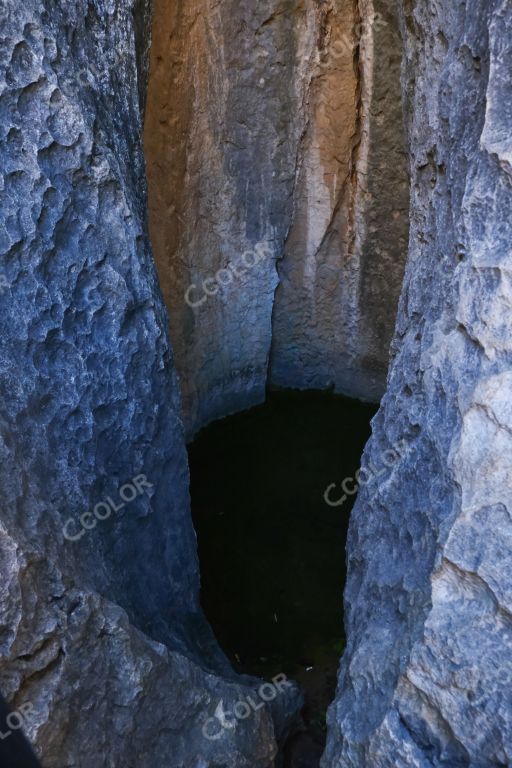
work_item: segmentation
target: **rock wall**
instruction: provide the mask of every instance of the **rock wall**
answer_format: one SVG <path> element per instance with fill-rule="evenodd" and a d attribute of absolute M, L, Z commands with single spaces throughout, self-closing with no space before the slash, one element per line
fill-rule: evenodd
<path fill-rule="evenodd" d="M 288 723 L 287 713 L 299 703 L 295 690 L 289 688 L 274 704 L 274 718 L 268 706 L 211 741 L 204 736 L 203 727 L 221 702 L 227 711 L 254 689 L 255 681 L 235 679 L 215 644 L 199 610 L 196 544 L 189 511 L 187 464 L 177 382 L 167 332 L 168 319 L 162 302 L 147 236 L 141 109 L 144 101 L 150 14 L 145 0 L 70 0 L 66 2 L 1 0 L 0 105 L 0 461 L 1 512 L 0 521 L 0 688 L 14 708 L 27 713 L 26 728 L 47 768 L 114 766 L 269 766 Z"/>
<path fill-rule="evenodd" d="M 145 137 L 149 184 L 151 233 L 162 287 L 171 318 L 170 325 L 183 392 L 186 429 L 190 434 L 207 421 L 263 400 L 266 385 L 329 388 L 372 399 L 382 395 L 392 330 L 406 252 L 408 187 L 404 154 L 399 80 L 400 40 L 392 0 L 356 3 L 352 0 L 264 0 L 259 3 L 155 0 L 154 32 Z"/>
<path fill-rule="evenodd" d="M 325 36 L 308 75 L 306 123 L 297 158 L 293 216 L 282 259 L 278 266 L 280 280 L 274 310 L 271 383 L 285 387 L 329 389 L 377 402 L 384 392 L 389 352 L 407 248 L 409 190 L 404 143 L 400 82 L 401 42 L 394 0 L 360 1 L 358 5 L 350 0 L 326 6 Z"/>
<path fill-rule="evenodd" d="M 403 80 L 412 174 L 411 237 L 387 391 L 362 463 L 367 473 L 352 518 L 348 544 L 349 572 L 344 604 L 348 642 L 341 666 L 337 699 L 329 713 L 329 739 L 323 766 L 484 767 L 512 764 L 512 661 L 510 571 L 512 552 L 512 449 L 510 301 L 512 170 L 511 158 L 512 104 L 511 63 L 512 8 L 506 0 L 473 0 L 461 4 L 448 0 L 400 2 L 405 48 Z M 368 479 L 386 452 L 400 447 L 401 458 L 381 479 Z"/>
<path fill-rule="evenodd" d="M 264 399 L 271 339 L 271 315 L 277 279 L 275 261 L 282 248 L 290 215 L 290 196 L 298 131 L 294 70 L 295 47 L 308 18 L 304 11 L 295 17 L 292 2 L 226 0 L 220 4 L 204 0 L 176 3 L 172 0 L 155 0 L 151 73 L 149 85 L 145 140 L 150 196 L 150 227 L 161 283 L 169 310 L 178 371 L 181 377 L 185 416 L 191 431 L 207 421 L 258 402 Z"/>
<path fill-rule="evenodd" d="M 293 688 L 269 706 L 207 738 L 203 729 L 221 705 L 221 719 L 258 684 L 231 674 L 200 613 L 198 566 L 188 504 L 186 457 L 178 391 L 164 309 L 149 248 L 141 135 L 149 34 L 149 5 L 141 0 L 2 1 L 0 71 L 0 489 L 0 688 L 13 707 L 27 712 L 26 728 L 47 768 L 112 766 L 269 768 L 300 700 Z M 510 212 L 512 185 L 510 49 L 512 14 L 508 1 L 402 0 L 401 21 L 405 44 L 403 84 L 412 175 L 411 238 L 387 391 L 363 462 L 368 473 L 390 449 L 402 453 L 385 478 L 365 483 L 353 514 L 348 548 L 349 574 L 345 599 L 348 636 L 324 766 L 505 766 L 511 764 L 512 658 L 508 569 L 512 551 L 511 486 Z M 328 386 L 374 397 L 385 369 L 385 338 L 393 321 L 390 300 L 400 280 L 399 244 L 405 233 L 400 130 L 390 131 L 398 50 L 391 5 L 268 1 L 251 8 L 239 3 L 161 6 L 153 62 L 158 110 L 149 117 L 153 226 L 164 290 L 174 314 L 171 324 L 185 390 L 189 428 L 261 398 L 268 378 L 277 385 Z M 377 11 L 387 23 L 362 25 Z"/>

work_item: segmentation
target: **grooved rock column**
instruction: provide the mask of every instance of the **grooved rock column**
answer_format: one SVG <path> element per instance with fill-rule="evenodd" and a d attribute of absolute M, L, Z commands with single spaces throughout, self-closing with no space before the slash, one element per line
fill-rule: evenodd
<path fill-rule="evenodd" d="M 404 158 L 399 74 L 400 44 L 392 0 L 382 0 L 376 11 L 368 1 L 359 6 L 351 0 L 241 0 L 212 4 L 206 0 L 156 0 L 145 143 L 149 181 L 151 232 L 160 278 L 171 319 L 170 325 L 184 397 L 185 423 L 189 434 L 211 419 L 262 400 L 267 382 L 281 386 L 334 388 L 364 397 L 378 398 L 382 390 L 406 247 L 408 189 Z M 361 35 L 365 63 L 358 53 Z"/>
<path fill-rule="evenodd" d="M 329 740 L 322 766 L 365 767 L 506 766 L 512 764 L 512 654 L 510 573 L 512 561 L 512 384 L 511 269 L 512 150 L 511 69 L 512 8 L 506 0 L 477 0 L 455 4 L 449 0 L 403 2 L 401 8 L 405 45 L 404 88 L 411 159 L 412 187 L 410 249 L 393 347 L 394 355 L 385 396 L 363 462 L 365 469 L 389 467 L 362 489 L 352 515 L 348 544 L 348 580 L 345 594 L 347 645 L 341 668 L 337 698 L 329 713 Z M 390 458 L 389 450 L 398 450 L 401 457 Z"/>
<path fill-rule="evenodd" d="M 409 190 L 404 142 L 400 81 L 401 43 L 394 0 L 360 1 L 347 0 L 329 5 L 321 51 L 309 73 L 307 125 L 299 149 L 292 224 L 279 268 L 280 284 L 277 291 L 274 311 L 271 383 L 281 386 L 322 389 L 327 388 L 365 399 L 378 400 L 384 392 L 389 353 L 407 248 Z"/>
<path fill-rule="evenodd" d="M 275 719 L 266 705 L 230 737 L 209 740 L 202 729 L 222 701 L 228 711 L 258 685 L 234 676 L 213 641 L 199 609 L 199 579 L 195 538 L 189 511 L 187 464 L 177 382 L 167 332 L 168 325 L 147 236 L 141 109 L 145 88 L 145 57 L 149 44 L 149 3 L 117 0 L 3 1 L 1 10 L 0 97 L 0 486 L 0 689 L 15 709 L 28 706 L 26 729 L 47 768 L 95 768 L 99 766 L 176 767 L 220 764 L 234 768 L 269 768 L 298 697 L 290 688 L 274 703 Z"/>

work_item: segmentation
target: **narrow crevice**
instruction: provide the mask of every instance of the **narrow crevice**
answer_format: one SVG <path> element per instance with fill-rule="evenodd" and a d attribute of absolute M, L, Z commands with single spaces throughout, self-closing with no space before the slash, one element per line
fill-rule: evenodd
<path fill-rule="evenodd" d="M 345 578 L 345 540 L 354 494 L 347 495 L 343 505 L 326 502 L 326 489 L 334 482 L 338 493 L 344 480 L 349 482 L 351 492 L 375 407 L 328 393 L 270 392 L 264 405 L 217 422 L 204 429 L 189 447 L 192 511 L 198 538 L 202 583 L 202 606 L 224 651 L 238 672 L 269 680 L 280 674 L 297 681 L 305 692 L 304 731 L 295 735 L 288 749 L 290 755 L 301 755 L 305 766 L 316 766 L 325 744 L 326 711 L 334 697 L 338 662 L 345 646 L 341 597 Z"/>

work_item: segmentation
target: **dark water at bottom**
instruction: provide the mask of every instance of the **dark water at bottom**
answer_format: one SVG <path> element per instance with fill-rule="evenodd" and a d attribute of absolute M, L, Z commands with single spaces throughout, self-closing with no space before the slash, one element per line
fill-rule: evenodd
<path fill-rule="evenodd" d="M 353 497 L 349 497 L 342 506 L 330 507 L 323 498 L 327 486 L 337 483 L 330 496 L 334 500 L 341 498 L 340 483 L 356 473 L 376 407 L 327 393 L 282 391 L 269 393 L 266 404 L 222 420 L 204 429 L 189 447 L 193 520 L 198 534 L 203 608 L 223 649 L 237 670 L 269 679 L 282 672 L 299 682 L 305 691 L 306 705 L 304 714 L 309 727 L 304 748 L 312 758 L 292 764 L 313 766 L 324 745 L 326 709 L 334 697 L 338 664 L 344 645 L 342 596 L 345 578 L 345 540 Z"/>

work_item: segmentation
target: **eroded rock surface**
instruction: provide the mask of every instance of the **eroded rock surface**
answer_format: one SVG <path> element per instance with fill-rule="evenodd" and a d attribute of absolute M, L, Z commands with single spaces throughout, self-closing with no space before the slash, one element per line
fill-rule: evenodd
<path fill-rule="evenodd" d="M 209 420 L 263 400 L 266 385 L 331 388 L 372 400 L 382 394 L 406 248 L 408 189 L 404 153 L 399 79 L 400 41 L 392 0 L 358 5 L 351 0 L 269 0 L 212 4 L 206 0 L 156 0 L 153 47 L 145 136 L 150 196 L 151 231 L 160 278 L 171 319 L 171 331 L 184 397 L 185 424 L 189 434 Z"/>
<path fill-rule="evenodd" d="M 510 270 L 512 266 L 510 213 L 512 201 L 510 40 L 512 35 L 512 8 L 502 0 L 473 0 L 467 3 L 419 0 L 400 3 L 406 51 L 403 84 L 406 98 L 412 179 L 410 251 L 398 317 L 388 388 L 363 460 L 366 471 L 381 465 L 384 454 L 405 440 L 406 447 L 384 477 L 372 480 L 361 491 L 352 518 L 348 544 L 349 570 L 345 601 L 348 646 L 341 666 L 338 697 L 329 714 L 329 742 L 323 765 L 423 768 L 505 766 L 512 763 L 512 653 L 510 575 L 512 544 L 511 385 Z"/>
<path fill-rule="evenodd" d="M 290 214 L 290 195 L 299 130 L 294 78 L 294 49 L 307 18 L 304 12 L 296 17 L 290 10 L 294 3 L 265 0 L 257 3 L 234 0 L 213 4 L 206 0 L 178 3 L 173 0 L 156 0 L 145 140 L 150 196 L 151 233 L 162 287 L 170 312 L 172 337 L 181 379 L 186 420 L 191 431 L 215 417 L 250 406 L 264 399 L 271 340 L 272 309 L 277 277 L 275 262 L 283 246 Z M 262 259 L 250 256 L 259 246 Z"/>
<path fill-rule="evenodd" d="M 278 265 L 280 279 L 274 310 L 271 382 L 279 386 L 323 389 L 330 388 L 359 398 L 378 401 L 384 391 L 389 349 L 401 285 L 407 245 L 409 192 L 406 165 L 400 85 L 401 42 L 394 0 L 354 3 L 348 0 L 325 4 L 324 36 L 318 50 L 310 51 L 307 77 L 305 127 L 298 150 L 293 215 L 282 261 Z"/>
<path fill-rule="evenodd" d="M 213 641 L 198 607 L 199 580 L 195 538 L 189 514 L 188 477 L 178 390 L 167 332 L 167 322 L 146 233 L 146 197 L 141 136 L 149 30 L 149 4 L 119 0 L 52 2 L 3 0 L 0 12 L 0 184 L 2 199 L 0 222 L 0 484 L 2 497 L 0 531 L 0 688 L 13 706 L 33 705 L 26 725 L 46 768 L 116 766 L 269 766 L 298 699 L 292 688 L 274 703 L 274 719 L 267 706 L 210 741 L 201 728 L 222 700 L 227 712 L 251 691 L 255 683 L 234 677 Z M 146 483 L 132 499 L 120 505 L 120 488 L 144 476 Z"/>

